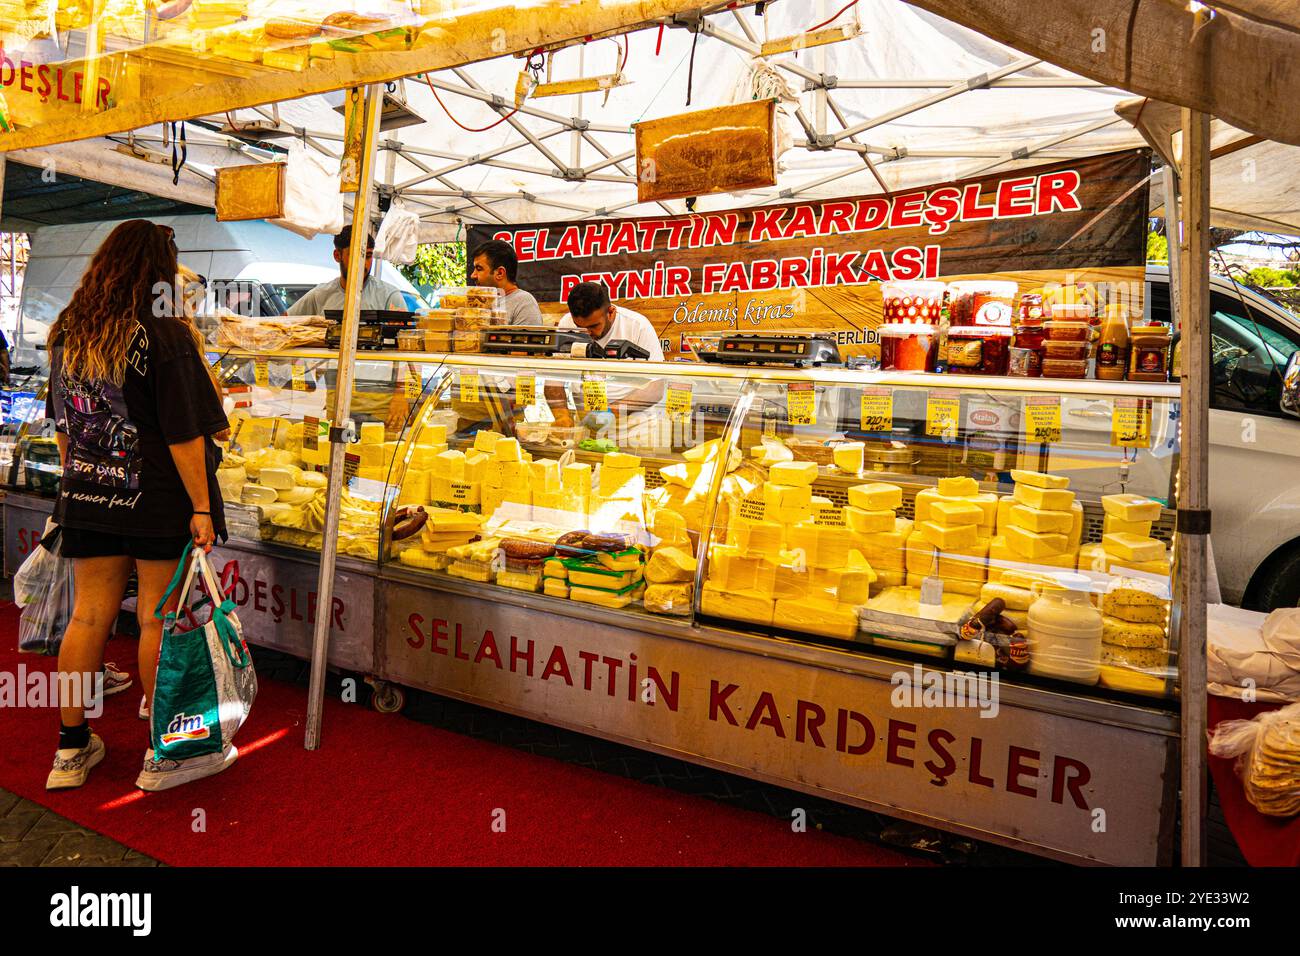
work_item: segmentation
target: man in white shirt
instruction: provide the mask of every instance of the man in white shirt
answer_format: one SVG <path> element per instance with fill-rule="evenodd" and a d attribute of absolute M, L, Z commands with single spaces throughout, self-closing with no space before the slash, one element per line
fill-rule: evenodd
<path fill-rule="evenodd" d="M 340 278 L 323 283 L 310 290 L 287 310 L 289 315 L 322 315 L 328 310 L 343 310 L 346 296 L 346 283 L 352 226 L 347 224 L 334 239 L 334 260 L 339 266 Z M 364 279 L 361 294 L 360 309 L 410 311 L 405 299 L 397 288 L 370 274 L 373 266 L 374 237 L 368 236 Z"/>
<path fill-rule="evenodd" d="M 533 295 L 517 286 L 515 282 L 518 268 L 518 257 L 512 245 L 500 240 L 488 240 L 474 249 L 471 256 L 471 278 L 476 286 L 493 286 L 502 291 L 500 302 L 506 310 L 508 325 L 538 325 L 545 324 L 537 301 Z"/>

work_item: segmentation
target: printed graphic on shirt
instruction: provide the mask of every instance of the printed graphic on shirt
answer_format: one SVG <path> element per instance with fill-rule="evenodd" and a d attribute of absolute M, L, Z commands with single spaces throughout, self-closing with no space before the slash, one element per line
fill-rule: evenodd
<path fill-rule="evenodd" d="M 128 418 L 127 406 L 120 386 L 106 381 L 82 380 L 70 376 L 65 369 L 62 375 L 65 427 L 69 440 L 69 451 L 64 474 L 68 480 L 116 489 L 138 489 L 140 477 L 140 455 L 137 429 Z M 143 376 L 147 371 L 148 338 L 143 326 L 137 326 L 137 333 L 128 348 L 128 366 Z"/>

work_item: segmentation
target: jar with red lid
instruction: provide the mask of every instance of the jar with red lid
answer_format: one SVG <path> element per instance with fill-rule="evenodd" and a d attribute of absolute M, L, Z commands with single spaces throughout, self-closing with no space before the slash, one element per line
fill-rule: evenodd
<path fill-rule="evenodd" d="M 947 337 L 947 355 L 948 371 L 955 374 L 1007 375 L 1009 366 L 1012 332 L 1010 326 L 968 326 L 950 326 Z"/>
<path fill-rule="evenodd" d="M 945 283 L 933 281 L 889 281 L 881 284 L 882 300 L 882 323 L 908 322 L 913 323 L 935 323 L 939 321 L 943 295 L 946 287 Z"/>
<path fill-rule="evenodd" d="M 1016 327 L 1010 352 L 1008 374 L 1023 377 L 1039 377 L 1042 373 L 1043 350 L 1046 339 L 1046 329 L 1040 324 L 1022 324 Z"/>
<path fill-rule="evenodd" d="M 929 323 L 896 323 L 883 324 L 879 329 L 881 368 L 888 371 L 915 371 L 930 372 L 934 371 L 938 348 L 938 335 L 935 326 Z"/>
<path fill-rule="evenodd" d="M 1041 325 L 1046 316 L 1042 293 L 1025 293 L 1020 296 L 1019 319 L 1020 325 Z"/>
<path fill-rule="evenodd" d="M 952 326 L 1005 326 L 1009 330 L 1012 324 L 1018 287 L 1015 282 L 998 280 L 966 280 L 950 283 L 948 287 L 950 296 L 949 306 L 950 322 Z"/>

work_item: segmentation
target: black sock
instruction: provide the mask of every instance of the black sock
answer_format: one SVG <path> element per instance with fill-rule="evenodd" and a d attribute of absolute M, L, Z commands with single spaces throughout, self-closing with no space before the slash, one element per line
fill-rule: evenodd
<path fill-rule="evenodd" d="M 88 723 L 84 721 L 79 725 L 71 727 L 61 724 L 58 749 L 72 749 L 79 750 L 83 749 L 89 744 L 90 736 L 90 729 Z"/>

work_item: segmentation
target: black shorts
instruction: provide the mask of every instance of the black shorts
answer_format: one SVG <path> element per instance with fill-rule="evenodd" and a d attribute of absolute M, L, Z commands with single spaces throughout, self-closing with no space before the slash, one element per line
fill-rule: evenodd
<path fill-rule="evenodd" d="M 190 535 L 159 537 L 136 536 L 67 527 L 62 527 L 60 534 L 61 555 L 70 558 L 87 558 L 125 556 L 139 560 L 160 560 L 179 561 L 187 543 L 192 540 Z"/>

